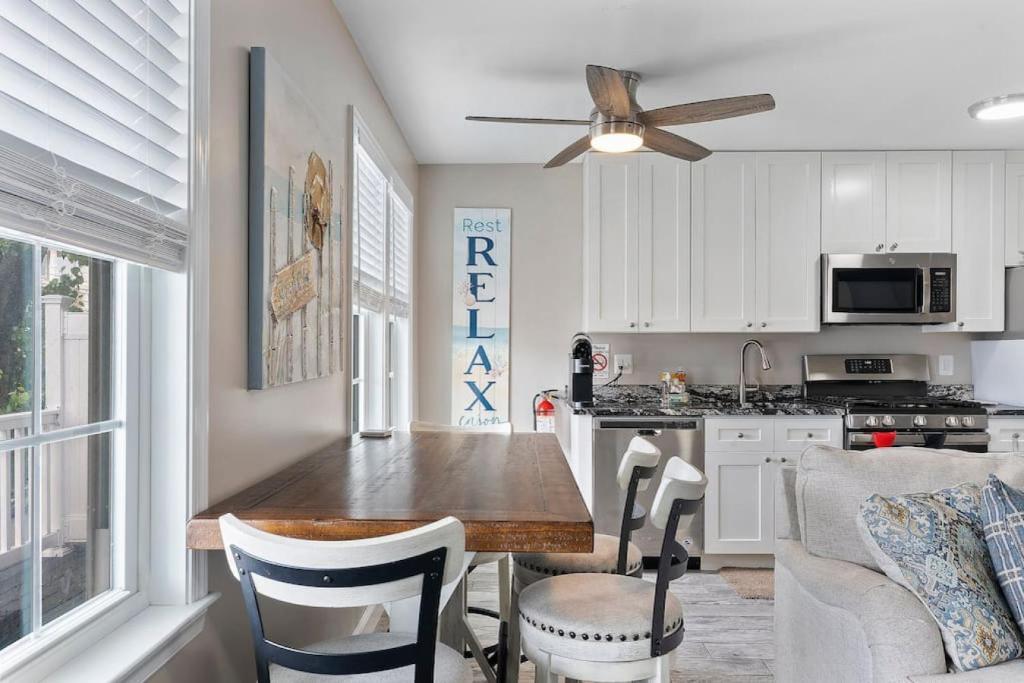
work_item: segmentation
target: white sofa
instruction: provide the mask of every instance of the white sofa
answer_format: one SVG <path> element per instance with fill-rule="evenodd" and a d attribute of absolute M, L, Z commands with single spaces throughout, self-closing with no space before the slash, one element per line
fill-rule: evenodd
<path fill-rule="evenodd" d="M 1024 658 L 967 673 L 948 674 L 944 650 L 938 626 L 925 606 L 911 593 L 886 577 L 872 559 L 857 530 L 856 519 L 860 504 L 873 493 L 892 494 L 930 491 L 969 481 L 983 483 L 991 471 L 1013 486 L 1024 486 L 1024 454 L 974 454 L 957 451 L 904 448 L 851 451 L 814 446 L 803 453 L 797 468 L 783 468 L 777 483 L 775 589 L 776 679 L 781 683 L 799 682 L 932 681 L 1003 683 L 1024 681 Z"/>

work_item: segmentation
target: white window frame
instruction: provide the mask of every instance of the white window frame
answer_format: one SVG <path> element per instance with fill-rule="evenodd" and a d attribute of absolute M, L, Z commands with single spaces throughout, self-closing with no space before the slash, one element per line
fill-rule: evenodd
<path fill-rule="evenodd" d="M 123 490 L 126 514 L 120 531 L 125 542 L 124 590 L 110 590 L 50 624 L 40 636 L 26 638 L 0 653 L 0 671 L 5 681 L 146 680 L 202 630 L 206 611 L 219 595 L 207 593 L 206 553 L 185 549 L 184 521 L 208 506 L 209 228 L 209 174 L 210 0 L 191 0 L 189 225 L 191 234 L 186 274 L 124 266 L 118 268 L 126 282 L 123 319 L 134 322 L 123 330 L 125 366 L 118 371 L 130 382 L 117 382 L 133 400 L 122 398 L 124 409 L 123 450 L 126 463 L 135 463 L 136 469 L 125 473 L 141 485 Z"/>
<path fill-rule="evenodd" d="M 416 216 L 413 196 L 402 180 L 358 110 L 350 105 L 351 121 L 349 175 L 351 179 L 349 197 L 350 232 L 353 251 L 358 237 L 358 212 L 356 166 L 356 146 L 362 147 L 387 179 L 388 189 L 386 205 L 384 257 L 384 285 L 385 292 L 382 314 L 384 321 L 384 348 L 380 350 L 384 359 L 384 373 L 381 379 L 384 398 L 384 415 L 389 427 L 393 428 L 391 387 L 394 378 L 392 346 L 390 337 L 391 297 L 391 199 L 392 193 L 409 211 L 411 218 L 409 246 L 410 251 L 409 276 L 410 299 L 415 299 L 415 262 Z M 361 371 L 357 374 L 355 370 L 367 352 L 359 338 L 360 331 L 352 327 L 352 341 L 348 346 L 352 376 L 352 392 L 366 382 L 365 372 Z M 413 345 L 415 318 L 415 307 L 410 300 L 408 321 L 410 334 L 407 383 L 409 387 L 406 410 L 407 415 L 413 415 L 412 397 L 415 392 L 411 381 L 415 374 Z M 354 280 L 357 272 L 353 265 L 350 276 L 350 290 L 354 293 Z M 356 415 L 350 415 L 349 425 L 358 424 Z M 355 295 L 351 300 L 353 310 L 355 306 Z M 350 311 L 349 320 L 353 320 L 354 311 Z M 350 411 L 355 410 L 350 400 Z M 362 400 L 359 408 L 365 409 Z"/>

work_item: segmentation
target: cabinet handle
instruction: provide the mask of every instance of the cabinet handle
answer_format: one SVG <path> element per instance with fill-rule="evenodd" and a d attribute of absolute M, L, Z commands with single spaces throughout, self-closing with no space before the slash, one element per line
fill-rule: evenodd
<path fill-rule="evenodd" d="M 765 322 L 761 322 L 760 325 L 761 328 L 763 328 L 767 327 L 767 323 Z"/>
<path fill-rule="evenodd" d="M 630 322 L 629 325 L 630 328 L 634 328 L 636 327 L 636 323 L 634 322 Z"/>
<path fill-rule="evenodd" d="M 962 321 L 957 323 L 958 327 L 962 328 L 966 325 L 964 324 L 966 323 L 962 322 Z"/>
<path fill-rule="evenodd" d="M 890 249 L 891 250 L 896 250 L 898 247 L 898 243 L 895 242 L 891 244 Z"/>
<path fill-rule="evenodd" d="M 772 461 L 770 457 L 765 457 L 765 461 L 766 463 L 770 463 Z"/>
<path fill-rule="evenodd" d="M 737 438 L 739 439 L 743 439 L 744 437 L 744 433 L 740 432 L 737 434 Z"/>
<path fill-rule="evenodd" d="M 780 460 L 781 463 L 785 463 L 787 462 L 787 458 L 785 457 L 781 457 Z"/>
<path fill-rule="evenodd" d="M 644 322 L 643 326 L 646 328 L 649 328 L 651 325 L 651 323 L 649 322 Z"/>
<path fill-rule="evenodd" d="M 879 243 L 876 247 L 876 251 L 879 252 L 883 251 L 884 249 L 884 243 Z"/>
<path fill-rule="evenodd" d="M 807 433 L 807 438 L 809 439 L 813 439 L 814 437 L 813 433 Z"/>
<path fill-rule="evenodd" d="M 748 328 L 751 328 L 753 325 L 753 323 L 748 321 L 746 324 L 747 329 Z"/>

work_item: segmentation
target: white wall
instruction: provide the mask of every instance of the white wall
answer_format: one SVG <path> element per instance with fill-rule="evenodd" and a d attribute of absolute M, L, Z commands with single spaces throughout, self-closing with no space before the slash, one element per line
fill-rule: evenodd
<path fill-rule="evenodd" d="M 579 163 L 547 171 L 538 165 L 510 164 L 502 165 L 425 165 L 420 167 L 417 239 L 417 326 L 419 419 L 448 423 L 450 416 L 450 352 L 452 237 L 452 212 L 455 206 L 511 207 L 512 214 L 511 414 L 515 429 L 531 429 L 530 400 L 539 389 L 561 387 L 566 383 L 568 342 L 582 322 L 582 169 Z M 969 336 L 953 334 L 923 334 L 917 327 L 829 328 L 819 334 L 761 334 L 776 368 L 761 379 L 766 383 L 800 383 L 800 357 L 806 353 L 879 352 L 928 353 L 932 358 L 933 382 L 968 382 L 970 378 Z M 625 378 L 626 383 L 656 382 L 658 370 L 684 366 L 695 383 L 736 383 L 738 348 L 747 335 L 729 334 L 595 335 L 596 342 L 610 342 L 614 353 L 633 353 L 634 374 Z M 953 377 L 937 377 L 937 355 L 953 354 L 956 371 Z"/>
<path fill-rule="evenodd" d="M 211 504 L 229 496 L 346 434 L 349 375 L 345 374 L 264 391 L 246 391 L 247 183 L 248 47 L 263 45 L 304 92 L 307 99 L 337 126 L 348 151 L 349 105 L 354 103 L 408 187 L 415 191 L 418 172 L 416 162 L 331 0 L 214 0 L 212 4 L 211 163 L 211 319 L 209 486 Z M 191 682 L 256 680 L 250 638 L 238 585 L 227 572 L 222 553 L 210 553 L 210 590 L 223 593 L 209 614 L 204 632 L 164 667 L 152 680 Z M 332 620 L 318 613 L 315 618 L 271 611 L 271 618 L 285 634 L 301 640 L 350 628 L 356 615 L 349 611 Z M 347 232 L 349 212 L 346 206 L 344 220 Z"/>

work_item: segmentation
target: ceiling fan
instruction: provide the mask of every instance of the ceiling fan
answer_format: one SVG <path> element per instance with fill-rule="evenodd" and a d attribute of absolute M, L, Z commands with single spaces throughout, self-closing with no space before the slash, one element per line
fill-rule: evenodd
<path fill-rule="evenodd" d="M 587 65 L 586 70 L 587 85 L 595 105 L 588 120 L 573 119 L 467 116 L 469 121 L 558 125 L 584 125 L 590 127 L 589 133 L 555 155 L 544 167 L 549 168 L 561 166 L 590 149 L 613 153 L 629 152 L 644 146 L 654 151 L 689 161 L 697 161 L 710 155 L 711 151 L 692 141 L 661 129 L 661 127 L 717 120 L 774 110 L 775 102 L 770 94 L 749 95 L 681 104 L 645 111 L 636 103 L 636 90 L 641 78 L 636 72 L 617 70 L 606 66 Z"/>

